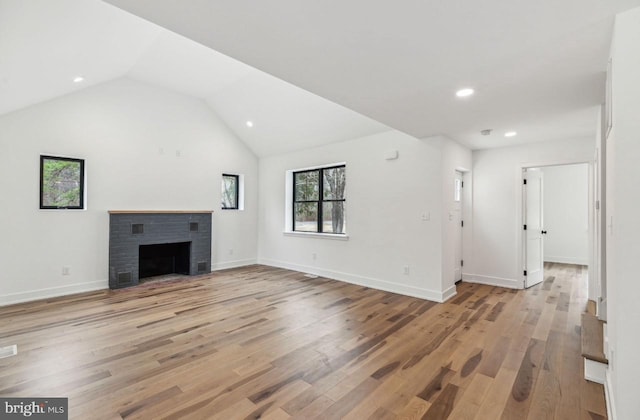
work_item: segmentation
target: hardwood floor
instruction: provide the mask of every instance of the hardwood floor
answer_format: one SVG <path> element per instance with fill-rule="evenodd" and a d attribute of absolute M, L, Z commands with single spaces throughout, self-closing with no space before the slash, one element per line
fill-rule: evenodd
<path fill-rule="evenodd" d="M 185 280 L 145 284 L 137 288 L 90 293 L 0 308 L 0 346 L 18 344 L 18 356 L 0 359 L 0 396 L 68 396 L 71 419 L 182 419 L 284 419 L 288 418 L 353 419 L 602 419 L 607 417 L 602 386 L 583 380 L 580 340 L 580 318 L 586 304 L 586 270 L 579 266 L 550 264 L 543 283 L 524 292 L 462 282 L 457 296 L 443 305 L 330 280 L 306 278 L 302 273 L 262 266 L 228 270 Z"/>

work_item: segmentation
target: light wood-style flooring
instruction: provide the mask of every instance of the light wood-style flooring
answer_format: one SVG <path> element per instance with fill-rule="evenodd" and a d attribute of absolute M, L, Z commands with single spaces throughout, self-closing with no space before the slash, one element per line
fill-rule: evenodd
<path fill-rule="evenodd" d="M 607 418 L 602 386 L 584 380 L 580 344 L 580 318 L 586 304 L 586 268 L 579 266 L 548 264 L 544 283 L 524 291 L 466 283 L 458 285 L 458 295 L 444 305 L 321 278 L 309 278 L 297 272 L 263 266 L 251 266 L 183 280 L 149 283 L 130 289 L 95 292 L 0 308 L 0 347 L 17 343 L 19 355 L 0 360 L 0 396 L 24 396 L 69 397 L 71 419 L 298 419 L 528 419 L 595 420 Z"/>

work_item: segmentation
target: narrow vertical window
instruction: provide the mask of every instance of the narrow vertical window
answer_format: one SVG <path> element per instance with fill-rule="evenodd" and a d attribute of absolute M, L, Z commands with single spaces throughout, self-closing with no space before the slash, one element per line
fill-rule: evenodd
<path fill-rule="evenodd" d="M 48 156 L 40 155 L 40 209 L 84 209 L 84 160 L 71 158 Z"/>
<path fill-rule="evenodd" d="M 293 231 L 323 233 L 345 234 L 345 188 L 346 184 L 345 165 L 341 166 L 331 167 L 298 171 L 293 173 Z"/>
<path fill-rule="evenodd" d="M 462 180 L 458 178 L 455 179 L 454 192 L 454 201 L 456 202 L 460 202 L 461 200 L 462 186 Z"/>
<path fill-rule="evenodd" d="M 238 209 L 239 197 L 239 176 L 230 174 L 223 174 L 222 177 L 221 204 L 221 209 Z"/>

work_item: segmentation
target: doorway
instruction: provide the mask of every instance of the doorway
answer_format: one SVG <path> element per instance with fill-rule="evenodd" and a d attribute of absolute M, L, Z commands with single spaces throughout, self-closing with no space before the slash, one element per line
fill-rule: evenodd
<path fill-rule="evenodd" d="M 589 163 L 543 166 L 523 169 L 523 201 L 524 287 L 529 288 L 545 280 L 544 269 L 545 264 L 570 264 L 580 266 L 588 266 L 590 257 L 589 246 L 592 217 L 589 204 L 590 200 Z"/>

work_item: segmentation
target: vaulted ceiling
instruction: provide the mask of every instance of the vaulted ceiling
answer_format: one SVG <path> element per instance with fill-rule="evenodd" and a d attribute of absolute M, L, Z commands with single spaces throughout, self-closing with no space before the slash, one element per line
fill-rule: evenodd
<path fill-rule="evenodd" d="M 272 155 L 386 131 L 389 127 L 256 69 L 99 0 L 0 0 L 0 115 L 117 78 L 126 77 L 202 99 L 258 156 Z M 80 83 L 72 82 L 77 75 L 85 79 Z M 247 127 L 246 121 L 253 121 L 253 128 Z"/>
<path fill-rule="evenodd" d="M 383 131 L 391 127 L 420 138 L 442 133 L 474 149 L 595 135 L 597 107 L 604 99 L 604 82 L 614 14 L 640 5 L 640 0 L 543 0 L 538 2 L 449 0 L 410 0 L 397 3 L 379 0 L 320 1 L 281 0 L 277 2 L 189 0 L 0 0 L 0 114 L 5 113 L 118 77 L 129 77 L 201 98 L 261 157 Z M 453 94 L 460 87 L 473 87 L 476 95 L 462 100 Z M 504 138 L 504 131 L 518 131 L 517 137 Z M 480 136 L 482 129 L 493 129 L 492 136 Z M 75 84 L 70 81 L 81 74 L 86 81 Z M 254 121 L 253 128 L 246 127 L 246 120 Z"/>

